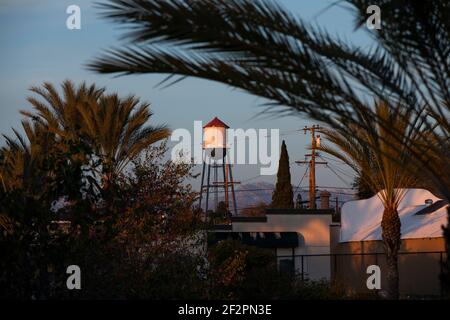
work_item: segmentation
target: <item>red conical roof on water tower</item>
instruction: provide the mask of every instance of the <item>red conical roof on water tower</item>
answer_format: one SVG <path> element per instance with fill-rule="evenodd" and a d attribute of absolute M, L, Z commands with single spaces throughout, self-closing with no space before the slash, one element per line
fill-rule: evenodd
<path fill-rule="evenodd" d="M 203 127 L 203 128 L 214 127 L 219 127 L 228 128 L 230 127 L 223 122 L 217 117 L 213 117 L 215 118 L 212 120 L 204 126 Z"/>

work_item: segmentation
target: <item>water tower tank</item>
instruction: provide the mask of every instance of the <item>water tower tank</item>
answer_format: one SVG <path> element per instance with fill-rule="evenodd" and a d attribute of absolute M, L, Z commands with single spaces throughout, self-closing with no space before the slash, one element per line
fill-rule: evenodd
<path fill-rule="evenodd" d="M 222 149 L 226 148 L 226 131 L 229 127 L 219 119 L 216 117 L 208 123 L 203 127 L 203 149 Z"/>

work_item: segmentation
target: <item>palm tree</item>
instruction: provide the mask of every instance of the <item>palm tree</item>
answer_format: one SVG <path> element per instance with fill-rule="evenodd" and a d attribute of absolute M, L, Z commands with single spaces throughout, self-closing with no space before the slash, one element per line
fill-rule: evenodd
<path fill-rule="evenodd" d="M 80 145 L 75 145 L 59 138 L 41 122 L 24 120 L 22 124 L 24 136 L 14 129 L 14 136 L 5 136 L 5 145 L 0 148 L 0 225 L 3 229 L 1 236 L 2 240 L 18 254 L 13 257 L 18 260 L 5 270 L 3 276 L 20 271 L 20 281 L 28 281 L 33 285 L 39 283 L 38 297 L 43 298 L 41 290 L 51 283 L 50 272 L 47 267 L 52 263 L 49 254 L 55 239 L 52 235 L 55 230 L 55 213 L 52 209 L 54 202 L 64 197 L 73 205 L 84 210 L 75 213 L 70 211 L 71 216 L 80 215 L 91 217 L 89 200 L 94 196 L 82 194 L 88 184 L 83 178 L 83 151 Z M 77 233 L 87 234 L 86 227 L 74 218 L 71 225 Z M 23 268 L 17 267 L 23 257 L 29 262 L 25 270 L 33 270 L 31 278 L 28 278 L 28 272 L 23 272 Z M 27 290 L 28 284 L 19 290 Z"/>
<path fill-rule="evenodd" d="M 104 95 L 95 101 L 90 100 L 80 111 L 83 117 L 83 133 L 90 137 L 96 137 L 96 141 L 98 145 L 98 152 L 105 161 L 105 165 L 112 168 L 110 173 L 115 176 L 124 169 L 128 163 L 149 146 L 169 136 L 170 132 L 165 126 L 145 126 L 153 114 L 148 103 L 140 103 L 138 98 L 131 96 L 125 98 L 121 98 L 116 94 Z"/>
<path fill-rule="evenodd" d="M 34 87 L 30 89 L 42 99 L 29 96 L 28 100 L 32 105 L 35 112 L 22 111 L 23 114 L 41 123 L 59 140 L 74 140 L 81 139 L 87 141 L 93 149 L 94 154 L 102 160 L 103 185 L 106 189 L 112 179 L 125 168 L 128 163 L 150 145 L 168 137 L 170 131 L 164 126 L 152 126 L 146 125 L 153 114 L 150 110 L 150 105 L 133 96 L 122 98 L 115 94 L 106 94 L 104 88 L 98 88 L 94 85 L 88 86 L 84 83 L 76 87 L 71 81 L 65 81 L 62 85 L 63 97 L 59 94 L 52 84 L 46 83 L 41 87 Z"/>
<path fill-rule="evenodd" d="M 440 130 L 435 130 L 436 138 L 443 142 L 438 151 L 447 159 L 450 155 L 449 147 L 450 123 L 447 114 L 450 104 L 450 60 L 448 52 L 450 45 L 449 5 L 448 1 L 418 2 L 399 0 L 385 0 L 379 4 L 383 11 L 383 29 L 371 33 L 377 42 L 369 52 L 333 37 L 321 30 L 311 27 L 273 1 L 179 0 L 108 0 L 100 6 L 105 17 L 125 25 L 132 30 L 124 36 L 131 41 L 130 45 L 111 49 L 88 65 L 90 69 L 104 73 L 163 73 L 183 77 L 198 77 L 220 82 L 268 99 L 268 104 L 284 107 L 285 112 L 299 111 L 335 127 L 346 127 L 348 123 L 360 123 L 363 116 L 368 113 L 376 118 L 376 112 L 367 105 L 367 97 L 374 98 L 394 107 L 399 103 L 414 112 L 413 122 L 420 121 L 430 128 L 437 124 Z M 450 177 L 442 175 L 434 166 L 426 165 L 434 182 L 446 197 L 450 198 Z M 359 26 L 365 26 L 366 10 L 371 0 L 348 0 Z M 422 150 L 415 157 L 425 165 L 429 160 Z"/>
<path fill-rule="evenodd" d="M 401 241 L 401 225 L 397 210 L 398 206 L 404 195 L 407 187 L 413 186 L 417 179 L 408 168 L 412 165 L 411 156 L 406 146 L 412 137 L 408 131 L 409 121 L 408 116 L 400 109 L 394 113 L 386 104 L 380 103 L 375 106 L 378 118 L 382 119 L 384 123 L 395 127 L 396 132 L 403 135 L 400 139 L 403 143 L 394 138 L 382 127 L 372 120 L 375 129 L 370 131 L 357 129 L 357 136 L 349 136 L 344 132 L 340 132 L 336 130 L 326 130 L 322 132 L 331 145 L 322 144 L 318 149 L 327 153 L 343 161 L 352 168 L 357 175 L 363 179 L 365 184 L 372 192 L 377 194 L 383 204 L 384 208 L 381 224 L 382 230 L 382 238 L 386 255 L 387 269 L 388 295 L 393 298 L 398 298 L 399 292 L 398 257 Z M 416 140 L 421 138 L 420 131 L 415 131 Z"/>
<path fill-rule="evenodd" d="M 25 238 L 34 232 L 38 233 L 40 237 L 44 237 L 48 231 L 47 226 L 54 217 L 50 214 L 51 203 L 61 195 L 74 195 L 68 190 L 74 190 L 79 184 L 69 184 L 66 178 L 79 168 L 69 156 L 64 159 L 64 163 L 71 162 L 71 166 L 76 170 L 65 170 L 65 176 L 57 176 L 59 170 L 55 170 L 61 162 L 55 161 L 60 146 L 54 138 L 54 134 L 50 132 L 40 122 L 32 122 L 23 120 L 22 124 L 24 135 L 13 129 L 14 135 L 10 136 L 3 135 L 6 144 L 0 148 L 0 225 L 9 234 L 15 234 Z M 77 181 L 81 181 L 80 174 Z M 76 190 L 79 194 L 81 190 Z"/>
<path fill-rule="evenodd" d="M 26 136 L 22 136 L 16 129 L 13 129 L 14 137 L 3 135 L 6 145 L 0 148 L 0 176 L 1 186 L 4 192 L 7 192 L 16 189 L 39 190 L 42 183 L 38 176 L 39 170 L 42 167 L 45 160 L 52 151 L 56 143 L 54 139 L 54 135 L 47 130 L 41 123 L 34 123 L 27 121 L 22 121 L 22 126 Z"/>
<path fill-rule="evenodd" d="M 39 87 L 33 86 L 29 90 L 37 96 L 29 96 L 27 99 L 34 109 L 32 112 L 22 110 L 21 113 L 32 120 L 39 121 L 45 125 L 49 131 L 53 133 L 60 139 L 76 139 L 79 135 L 82 125 L 82 116 L 78 110 L 86 101 L 99 99 L 105 92 L 105 88 L 99 88 L 94 85 L 89 86 L 83 83 L 77 87 L 71 81 L 67 80 L 61 83 L 62 97 L 51 83 L 45 82 Z"/>
<path fill-rule="evenodd" d="M 90 168 L 82 169 L 86 164 L 86 156 L 83 145 L 70 142 L 59 139 L 42 122 L 23 120 L 22 125 L 25 134 L 21 135 L 17 130 L 13 128 L 14 136 L 3 135 L 6 143 L 0 150 L 0 190 L 2 195 L 20 194 L 25 199 L 29 198 L 33 201 L 41 202 L 43 207 L 49 204 L 60 196 L 75 197 L 80 197 L 83 185 L 94 185 L 98 189 L 97 184 L 90 179 L 83 184 L 84 173 L 91 172 Z M 10 200 L 15 197 L 6 197 Z"/>
<path fill-rule="evenodd" d="M 370 130 L 366 117 L 371 117 L 395 139 L 398 135 L 393 128 L 386 126 L 367 102 L 367 98 L 382 101 L 393 109 L 400 104 L 411 112 L 410 127 L 425 126 L 431 134 L 424 137 L 424 143 L 409 150 L 411 161 L 420 165 L 441 195 L 450 201 L 450 118 L 448 114 L 450 107 L 450 2 L 442 0 L 422 2 L 402 0 L 384 0 L 377 3 L 382 8 L 382 28 L 371 32 L 376 44 L 369 50 L 364 50 L 305 23 L 273 1 L 229 0 L 110 0 L 100 5 L 104 17 L 126 26 L 131 31 L 124 36 L 132 43 L 108 51 L 88 65 L 90 69 L 103 73 L 160 73 L 169 74 L 167 80 L 178 74 L 178 80 L 187 77 L 197 77 L 217 81 L 267 99 L 269 106 L 278 106 L 275 112 L 301 112 L 352 137 L 359 129 Z M 357 27 L 364 27 L 367 17 L 366 10 L 373 2 L 369 0 L 346 0 L 354 14 Z M 429 154 L 440 155 L 442 166 L 436 166 Z M 447 227 L 445 234 L 450 249 L 450 232 Z M 446 282 L 450 284 L 450 257 Z"/>

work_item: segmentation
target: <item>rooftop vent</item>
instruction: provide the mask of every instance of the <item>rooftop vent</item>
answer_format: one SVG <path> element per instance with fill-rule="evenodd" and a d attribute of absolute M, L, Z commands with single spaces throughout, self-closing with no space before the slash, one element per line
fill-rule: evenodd
<path fill-rule="evenodd" d="M 424 201 L 427 205 L 426 207 L 422 209 L 415 213 L 415 215 L 421 215 L 430 214 L 434 212 L 447 205 L 448 203 L 447 201 L 443 200 L 439 200 L 434 203 L 433 202 L 431 199 L 428 199 Z M 431 204 L 427 202 L 431 200 Z"/>

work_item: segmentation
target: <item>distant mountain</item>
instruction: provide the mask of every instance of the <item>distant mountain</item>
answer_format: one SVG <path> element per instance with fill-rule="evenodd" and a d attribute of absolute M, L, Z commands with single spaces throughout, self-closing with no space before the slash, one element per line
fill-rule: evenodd
<path fill-rule="evenodd" d="M 240 185 L 236 188 L 236 196 L 237 208 L 241 209 L 254 206 L 262 202 L 267 204 L 271 204 L 272 194 L 274 189 L 274 185 L 270 183 L 264 182 L 258 182 L 254 183 L 251 183 Z"/>
<path fill-rule="evenodd" d="M 262 202 L 267 204 L 271 204 L 272 194 L 274 188 L 273 184 L 266 182 L 258 182 L 254 183 L 250 183 L 237 186 L 235 191 L 236 195 L 236 200 L 239 211 L 244 208 L 253 207 Z M 344 202 L 355 199 L 353 190 L 346 189 L 334 188 L 332 189 L 326 189 L 331 193 L 330 202 L 330 206 L 334 208 L 336 196 L 338 199 L 340 207 Z M 304 188 L 299 188 L 296 191 L 296 186 L 293 186 L 294 192 L 294 203 L 299 192 L 304 202 L 308 200 L 308 190 Z M 317 201 L 317 207 L 321 204 Z"/>

